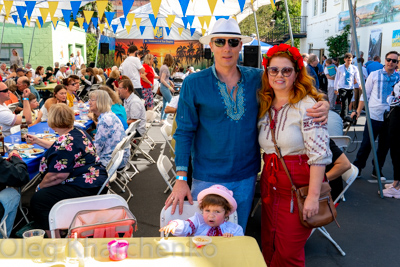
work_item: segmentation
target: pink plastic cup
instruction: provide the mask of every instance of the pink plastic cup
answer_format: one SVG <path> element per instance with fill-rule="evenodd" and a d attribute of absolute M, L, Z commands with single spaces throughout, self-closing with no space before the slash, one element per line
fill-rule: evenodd
<path fill-rule="evenodd" d="M 119 261 L 124 259 L 127 258 L 127 254 L 129 245 L 129 242 L 125 240 L 113 240 L 108 243 L 109 258 L 114 261 Z"/>

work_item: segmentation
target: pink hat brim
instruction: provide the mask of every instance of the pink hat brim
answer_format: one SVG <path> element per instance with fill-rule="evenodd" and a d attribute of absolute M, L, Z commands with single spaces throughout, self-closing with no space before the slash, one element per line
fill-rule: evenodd
<path fill-rule="evenodd" d="M 220 196 L 226 199 L 230 205 L 232 209 L 228 215 L 230 215 L 234 213 L 236 211 L 237 207 L 237 203 L 233 196 L 231 195 L 227 192 L 226 191 L 215 188 L 210 187 L 210 188 L 205 189 L 200 192 L 197 197 L 197 199 L 199 203 L 200 204 L 205 196 L 211 194 L 219 195 Z"/>

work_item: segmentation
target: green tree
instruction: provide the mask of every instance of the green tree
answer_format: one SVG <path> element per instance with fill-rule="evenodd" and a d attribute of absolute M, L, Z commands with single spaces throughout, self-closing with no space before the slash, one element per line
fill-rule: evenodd
<path fill-rule="evenodd" d="M 335 36 L 328 37 L 326 40 L 326 44 L 328 47 L 329 57 L 337 57 L 335 58 L 343 57 L 345 53 L 347 53 L 349 48 L 348 45 L 348 36 L 350 32 L 350 25 L 348 25 L 344 28 L 342 33 Z"/>
<path fill-rule="evenodd" d="M 87 61 L 85 62 L 95 62 L 96 57 L 97 45 L 97 38 L 95 34 L 86 33 L 86 49 Z"/>

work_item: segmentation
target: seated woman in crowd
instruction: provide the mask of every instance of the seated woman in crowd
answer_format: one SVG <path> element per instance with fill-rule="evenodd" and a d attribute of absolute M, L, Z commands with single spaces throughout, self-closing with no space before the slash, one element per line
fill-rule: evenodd
<path fill-rule="evenodd" d="M 85 90 L 88 86 L 89 88 L 91 85 L 99 83 L 97 78 L 92 67 L 91 69 L 90 67 L 85 70 L 85 74 L 84 75 L 84 70 L 82 70 L 82 75 L 81 79 L 82 81 L 85 85 Z"/>
<path fill-rule="evenodd" d="M 16 71 L 18 67 L 16 64 L 14 64 L 10 66 L 10 74 L 5 78 L 8 80 L 12 78 L 15 78 L 17 75 Z"/>
<path fill-rule="evenodd" d="M 57 83 L 56 82 L 58 81 L 55 78 L 54 74 L 53 76 L 53 68 L 50 66 L 46 68 L 46 77 L 43 78 L 43 82 Z"/>
<path fill-rule="evenodd" d="M 43 66 L 39 66 L 36 68 L 35 75 L 33 77 L 34 80 L 34 84 L 38 84 L 42 83 L 47 76 L 44 72 L 44 68 Z"/>
<path fill-rule="evenodd" d="M 57 85 L 54 90 L 54 96 L 51 98 L 47 99 L 45 103 L 39 111 L 37 116 L 36 121 L 33 122 L 32 125 L 39 123 L 42 121 L 47 121 L 48 117 L 48 110 L 49 112 L 51 106 L 56 104 L 58 103 L 62 103 L 67 104 L 67 91 L 64 85 Z"/>
<path fill-rule="evenodd" d="M 109 87 L 105 86 L 100 86 L 99 89 L 100 90 L 106 91 L 110 97 L 112 101 L 111 111 L 121 120 L 121 124 L 122 123 L 125 130 L 128 128 L 126 111 L 122 104 L 122 102 L 117 93 L 111 90 Z"/>
<path fill-rule="evenodd" d="M 74 101 L 83 103 L 82 102 L 76 93 L 76 92 L 79 88 L 80 84 L 80 80 L 78 76 L 74 75 L 71 75 L 67 78 L 63 79 L 63 85 L 66 87 L 67 91 L 67 102 L 69 107 L 73 107 L 74 105 Z"/>
<path fill-rule="evenodd" d="M 107 92 L 102 90 L 95 90 L 90 93 L 89 98 L 89 105 L 90 111 L 98 118 L 97 129 L 96 137 L 94 143 L 98 155 L 103 166 L 107 166 L 111 159 L 112 152 L 116 146 L 126 135 L 126 134 L 120 119 L 114 114 L 111 110 L 112 101 Z M 121 168 L 125 166 L 129 158 L 130 154 L 129 147 L 124 152 L 123 160 L 118 168 Z"/>
<path fill-rule="evenodd" d="M 25 74 L 25 75 L 28 79 L 29 80 L 31 85 L 35 84 L 34 82 L 33 73 L 31 71 L 27 71 Z"/>
<path fill-rule="evenodd" d="M 119 70 L 117 69 L 113 69 L 115 70 L 111 71 L 109 78 L 106 83 L 106 85 L 115 91 L 118 86 L 118 81 L 120 74 Z"/>
<path fill-rule="evenodd" d="M 41 160 L 39 169 L 41 176 L 41 183 L 37 186 L 36 191 L 31 200 L 30 205 L 34 219 L 35 224 L 35 228 L 49 230 L 48 216 L 50 211 L 54 204 L 65 199 L 96 195 L 107 178 L 107 173 L 105 168 L 101 164 L 90 136 L 84 131 L 74 127 L 75 116 L 71 108 L 63 104 L 59 103 L 52 106 L 49 112 L 48 125 L 59 134 L 59 138 L 54 142 L 44 140 L 28 134 L 27 137 L 30 143 L 39 145 L 47 149 Z"/>

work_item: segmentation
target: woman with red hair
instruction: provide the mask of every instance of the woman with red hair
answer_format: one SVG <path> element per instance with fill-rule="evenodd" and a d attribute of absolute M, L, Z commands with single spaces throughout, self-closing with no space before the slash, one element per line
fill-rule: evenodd
<path fill-rule="evenodd" d="M 272 47 L 264 57 L 263 63 L 265 68 L 262 80 L 262 87 L 259 93 L 260 100 L 259 119 L 259 143 L 264 152 L 264 167 L 261 178 L 262 210 L 262 251 L 267 265 L 272 267 L 305 266 L 304 246 L 312 230 L 304 227 L 300 221 L 295 194 L 291 190 L 291 183 L 277 155 L 272 137 L 272 130 L 274 130 L 274 137 L 296 188 L 309 185 L 309 193 L 305 201 L 303 212 L 305 220 L 318 213 L 320 189 L 324 178 L 325 166 L 331 163 L 331 152 L 329 148 L 329 138 L 326 126 L 314 121 L 312 117 L 307 116 L 306 109 L 310 108 L 323 97 L 313 86 L 313 80 L 307 73 L 302 57 L 297 49 L 286 44 Z"/>

